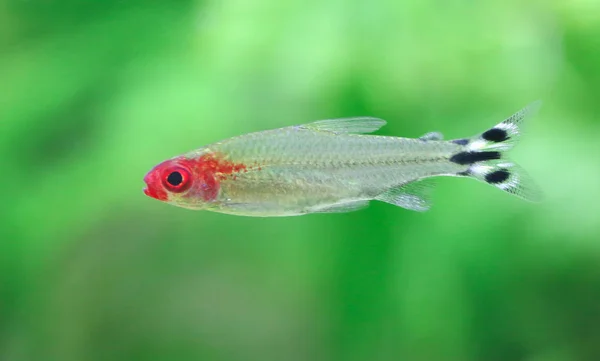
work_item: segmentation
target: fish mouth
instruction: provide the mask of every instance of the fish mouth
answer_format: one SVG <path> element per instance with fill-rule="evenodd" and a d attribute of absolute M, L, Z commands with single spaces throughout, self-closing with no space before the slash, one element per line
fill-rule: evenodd
<path fill-rule="evenodd" d="M 167 201 L 168 197 L 167 192 L 163 190 L 158 187 L 154 186 L 155 182 L 154 175 L 149 173 L 144 178 L 144 182 L 146 183 L 146 187 L 143 188 L 143 191 L 146 196 L 162 201 Z"/>
<path fill-rule="evenodd" d="M 162 192 L 152 187 L 148 186 L 143 189 L 144 194 L 149 197 L 159 200 L 165 201 L 167 198 L 166 192 Z"/>
<path fill-rule="evenodd" d="M 149 197 L 157 199 L 158 198 L 157 193 L 151 185 L 152 181 L 152 176 L 149 171 L 149 173 L 144 176 L 143 180 L 146 186 L 143 189 L 144 194 Z"/>
<path fill-rule="evenodd" d="M 149 173 L 144 176 L 143 180 L 146 185 L 143 189 L 144 194 L 150 197 L 152 197 L 149 185 L 150 178 L 150 174 Z"/>

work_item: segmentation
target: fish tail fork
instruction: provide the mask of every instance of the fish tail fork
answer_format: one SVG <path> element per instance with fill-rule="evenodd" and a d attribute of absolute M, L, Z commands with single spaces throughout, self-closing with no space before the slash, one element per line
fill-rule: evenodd
<path fill-rule="evenodd" d="M 453 142 L 464 146 L 463 150 L 449 158 L 452 162 L 463 165 L 468 165 L 468 169 L 456 175 L 471 177 L 487 183 L 508 193 L 529 201 L 538 202 L 542 200 L 542 194 L 538 187 L 521 167 L 507 157 L 505 153 L 514 147 L 522 133 L 522 125 L 525 120 L 536 114 L 542 102 L 538 101 L 531 104 L 495 126 L 476 136 L 469 138 L 452 140 Z"/>

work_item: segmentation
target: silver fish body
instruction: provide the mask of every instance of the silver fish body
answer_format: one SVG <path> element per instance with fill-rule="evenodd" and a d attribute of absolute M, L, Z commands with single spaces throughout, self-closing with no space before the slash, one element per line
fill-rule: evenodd
<path fill-rule="evenodd" d="M 538 200 L 539 193 L 520 168 L 504 156 L 504 152 L 512 147 L 520 134 L 520 123 L 537 108 L 539 104 L 532 104 L 489 130 L 475 137 L 444 141 L 440 133 L 429 133 L 418 139 L 363 134 L 374 132 L 386 123 L 378 118 L 353 118 L 328 120 L 247 134 L 215 143 L 183 155 L 179 159 L 194 161 L 208 157 L 232 165 L 228 167 L 201 167 L 204 175 L 198 177 L 206 180 L 206 172 L 210 172 L 218 184 L 218 191 L 211 198 L 180 194 L 168 198 L 170 202 L 186 208 L 210 210 L 223 213 L 252 216 L 287 216 L 313 213 L 344 212 L 363 208 L 372 200 L 379 200 L 412 210 L 423 211 L 430 208 L 430 200 L 427 194 L 431 184 L 428 179 L 438 176 L 460 176 L 478 179 L 529 200 Z"/>
<path fill-rule="evenodd" d="M 375 198 L 390 189 L 422 178 L 447 174 L 455 174 L 467 170 L 467 166 L 450 162 L 448 158 L 460 151 L 461 146 L 450 142 L 434 141 L 370 135 L 332 133 L 299 126 L 244 135 L 209 147 L 211 151 L 228 155 L 228 159 L 236 163 L 256 165 L 246 171 L 221 182 L 221 192 L 218 206 L 219 210 L 234 213 L 252 213 L 263 215 L 292 215 L 345 209 Z"/>

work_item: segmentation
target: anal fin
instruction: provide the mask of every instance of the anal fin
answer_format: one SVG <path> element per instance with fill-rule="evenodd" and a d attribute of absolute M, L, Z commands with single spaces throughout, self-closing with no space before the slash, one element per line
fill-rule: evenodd
<path fill-rule="evenodd" d="M 407 209 L 422 212 L 429 210 L 431 206 L 431 194 L 435 183 L 431 178 L 424 179 L 408 183 L 391 189 L 375 197 L 375 199 Z"/>

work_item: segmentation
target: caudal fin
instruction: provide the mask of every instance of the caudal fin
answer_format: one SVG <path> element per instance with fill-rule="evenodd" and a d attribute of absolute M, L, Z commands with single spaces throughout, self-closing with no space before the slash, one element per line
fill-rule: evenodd
<path fill-rule="evenodd" d="M 458 164 L 469 165 L 468 170 L 458 175 L 472 177 L 487 183 L 523 199 L 534 202 L 542 201 L 542 193 L 524 170 L 506 156 L 505 152 L 513 148 L 518 141 L 522 133 L 522 125 L 525 120 L 536 114 L 541 105 L 541 101 L 536 101 L 490 129 L 472 138 L 452 140 L 457 144 L 463 145 L 465 150 L 452 156 L 450 160 Z"/>

